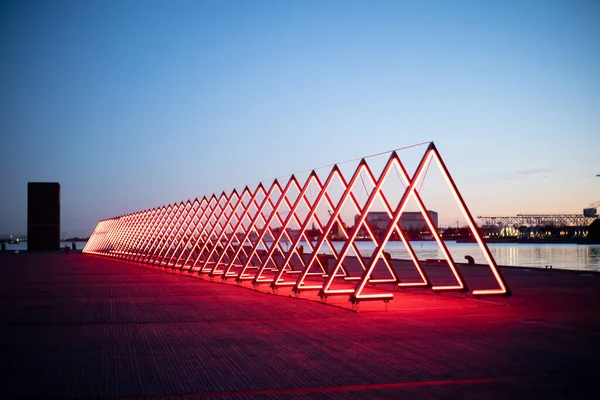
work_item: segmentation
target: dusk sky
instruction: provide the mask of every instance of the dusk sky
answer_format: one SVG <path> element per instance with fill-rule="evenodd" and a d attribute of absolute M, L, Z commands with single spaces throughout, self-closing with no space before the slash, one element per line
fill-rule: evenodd
<path fill-rule="evenodd" d="M 583 208 L 600 200 L 600 85 L 600 0 L 486 1 L 221 1 L 0 1 L 0 234 L 26 234 L 27 181 L 55 181 L 61 184 L 62 230 L 67 235 L 89 235 L 99 219 L 218 192 L 295 172 L 426 141 L 435 142 L 474 215 L 507 215 L 543 212 L 581 213 Z M 439 205 L 440 225 L 452 224 L 456 218 Z"/>

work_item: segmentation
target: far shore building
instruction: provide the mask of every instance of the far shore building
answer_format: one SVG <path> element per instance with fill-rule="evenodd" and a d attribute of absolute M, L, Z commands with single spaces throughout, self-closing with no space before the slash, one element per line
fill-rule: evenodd
<path fill-rule="evenodd" d="M 416 230 L 420 231 L 424 230 L 428 230 L 427 224 L 421 212 L 403 212 L 398 223 L 403 230 Z M 370 228 L 382 232 L 386 230 L 391 220 L 387 212 L 369 212 L 366 217 L 366 221 Z M 438 213 L 428 209 L 428 213 L 435 227 L 438 228 Z M 356 215 L 354 219 L 355 225 L 358 221 L 360 215 Z"/>

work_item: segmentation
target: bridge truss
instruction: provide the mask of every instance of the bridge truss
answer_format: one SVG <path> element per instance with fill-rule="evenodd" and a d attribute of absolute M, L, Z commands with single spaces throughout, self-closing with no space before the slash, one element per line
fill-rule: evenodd
<path fill-rule="evenodd" d="M 563 226 L 586 227 L 588 226 L 598 217 L 594 216 L 586 216 L 579 214 L 518 214 L 514 216 L 478 216 L 477 218 L 481 221 L 480 226 L 493 227 L 518 227 L 522 226 L 531 227 L 547 227 L 545 226 L 559 227 Z"/>
<path fill-rule="evenodd" d="M 294 294 L 307 291 L 317 291 L 321 298 L 337 295 L 347 295 L 353 304 L 367 300 L 392 300 L 393 292 L 373 289 L 379 283 L 404 288 L 427 288 L 436 292 L 449 291 L 470 292 L 473 296 L 494 295 L 510 296 L 510 291 L 435 145 L 430 142 L 413 176 L 408 174 L 397 152 L 393 150 L 378 177 L 366 158 L 360 160 L 351 173 L 343 173 L 339 165 L 334 165 L 326 176 L 321 176 L 313 169 L 304 180 L 292 174 L 285 183 L 276 179 L 269 186 L 260 182 L 254 190 L 247 187 L 241 190 L 163 206 L 99 221 L 82 252 L 93 254 L 226 280 L 247 281 L 254 285 L 269 284 L 272 289 L 290 288 Z M 437 164 L 482 251 L 490 271 L 492 287 L 469 289 L 457 265 L 439 234 L 420 196 L 418 183 L 422 181 L 433 162 Z M 433 284 L 398 223 L 410 198 L 415 201 L 442 253 L 453 278 L 453 283 Z M 410 280 L 395 266 L 386 250 L 386 246 L 394 234 L 402 240 L 414 269 Z M 375 235 L 367 222 L 367 215 L 376 205 L 384 209 L 391 221 L 382 236 Z M 341 230 L 342 242 L 334 245 L 329 234 L 342 224 L 341 211 L 350 208 L 359 216 L 351 229 Z M 375 247 L 368 256 L 358 249 L 359 233 L 365 232 Z M 390 194 L 390 180 L 394 192 L 404 188 L 400 198 Z M 314 230 L 324 233 L 315 238 L 311 234 Z M 357 194 L 359 190 L 364 192 L 364 197 Z M 330 255 L 323 257 L 324 249 Z M 325 208 L 328 213 L 318 213 Z"/>

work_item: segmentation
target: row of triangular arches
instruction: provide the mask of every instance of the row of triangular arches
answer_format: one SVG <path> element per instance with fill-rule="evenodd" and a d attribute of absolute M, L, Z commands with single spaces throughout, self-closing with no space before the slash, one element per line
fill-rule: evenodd
<path fill-rule="evenodd" d="M 260 182 L 254 190 L 247 188 L 141 211 L 99 221 L 82 252 L 92 254 L 238 281 L 251 281 L 254 285 L 269 284 L 274 290 L 287 287 L 295 292 L 316 291 L 323 297 L 334 295 L 348 295 L 352 303 L 367 300 L 388 300 L 394 297 L 391 290 L 369 290 L 375 285 L 430 288 L 435 291 L 469 291 L 460 271 L 434 225 L 420 196 L 417 185 L 432 161 L 436 161 L 483 254 L 496 283 L 495 287 L 472 290 L 472 295 L 510 295 L 510 291 L 442 159 L 434 144 L 430 142 L 412 178 L 406 171 L 397 153 L 392 151 L 380 175 L 376 177 L 365 158 L 360 161 L 350 178 L 346 179 L 336 164 L 324 180 L 313 170 L 302 183 L 293 174 L 284 184 L 276 179 L 268 188 Z M 451 284 L 433 285 L 399 223 L 410 197 L 415 201 L 443 255 L 455 281 Z M 384 248 L 393 237 L 403 241 L 415 272 L 412 279 L 406 280 Z M 376 236 L 366 219 L 376 201 L 392 221 Z M 382 188 L 393 170 L 404 182 L 403 195 L 392 204 Z M 354 209 L 357 215 L 352 229 L 339 229 L 344 226 L 341 216 L 343 207 Z M 353 188 L 366 180 L 370 183 L 366 198 L 359 201 Z M 374 246 L 373 253 L 365 257 L 359 249 L 359 241 L 364 241 L 366 237 Z M 343 190 L 335 196 L 330 192 L 334 183 Z M 328 214 L 325 218 L 317 212 L 318 207 L 327 208 Z M 322 234 L 313 237 L 315 229 Z M 336 232 L 335 242 L 330 232 Z"/>

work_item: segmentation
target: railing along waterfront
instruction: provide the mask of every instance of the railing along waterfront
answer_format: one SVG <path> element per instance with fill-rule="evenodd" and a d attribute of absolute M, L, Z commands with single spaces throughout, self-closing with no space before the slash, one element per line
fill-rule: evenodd
<path fill-rule="evenodd" d="M 384 284 L 405 288 L 427 288 L 437 292 L 448 291 L 470 292 L 473 296 L 496 295 L 510 296 L 510 291 L 471 214 L 435 145 L 430 141 L 412 177 L 407 172 L 398 154 L 399 149 L 392 151 L 378 177 L 366 158 L 362 158 L 351 174 L 343 174 L 338 164 L 333 165 L 326 177 L 322 178 L 313 169 L 303 181 L 292 175 L 284 183 L 277 179 L 267 186 L 260 182 L 253 190 L 247 186 L 243 189 L 154 208 L 99 221 L 82 252 L 112 258 L 241 282 L 248 281 L 255 285 L 269 284 L 274 291 L 288 286 L 295 293 L 314 290 L 323 298 L 334 295 L 348 295 L 353 303 L 368 300 L 389 300 L 393 298 L 393 291 L 372 290 L 373 285 Z M 436 163 L 484 256 L 496 284 L 490 288 L 469 289 L 420 196 L 418 184 L 423 180 L 432 162 Z M 413 199 L 442 253 L 455 282 L 444 285 L 433 285 L 400 225 L 400 221 L 409 200 Z M 418 279 L 406 280 L 384 249 L 389 240 L 400 240 L 405 245 Z M 386 214 L 389 221 L 385 229 L 378 231 L 368 223 L 368 214 L 376 209 Z M 362 255 L 357 247 L 357 242 L 372 241 L 375 249 L 370 256 Z M 342 211 L 349 209 L 356 214 L 353 228 L 348 228 L 342 219 Z M 337 251 L 333 241 L 342 241 L 342 246 Z M 323 248 L 329 248 L 328 257 L 321 253 Z M 400 188 L 402 195 L 390 195 L 391 189 L 397 194 Z M 390 190 L 389 180 L 395 181 Z M 335 283 L 344 281 L 344 287 Z"/>

